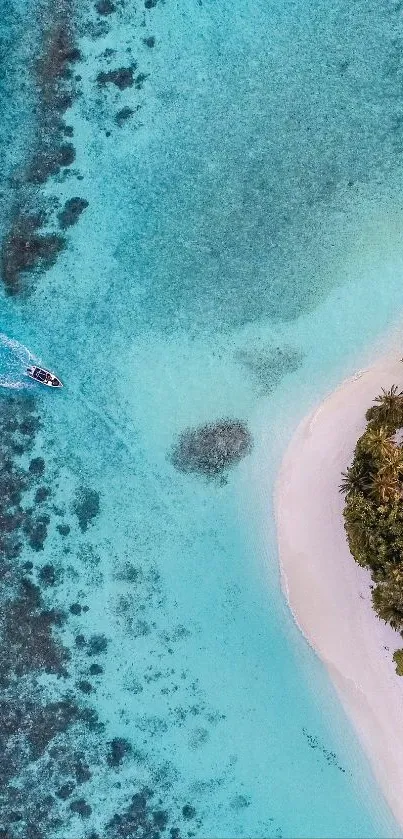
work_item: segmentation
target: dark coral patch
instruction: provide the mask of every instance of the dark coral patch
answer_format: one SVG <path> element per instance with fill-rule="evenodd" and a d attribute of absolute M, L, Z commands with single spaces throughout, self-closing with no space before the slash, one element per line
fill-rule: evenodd
<path fill-rule="evenodd" d="M 148 77 L 149 74 L 148 74 L 141 73 L 136 76 L 135 80 L 135 86 L 137 90 L 141 90 L 144 82 Z"/>
<path fill-rule="evenodd" d="M 164 810 L 158 809 L 153 811 L 152 815 L 154 824 L 159 830 L 163 832 L 168 822 L 168 813 Z"/>
<path fill-rule="evenodd" d="M 149 36 L 145 38 L 144 37 L 143 42 L 147 47 L 152 48 L 155 46 L 155 37 L 153 36 Z"/>
<path fill-rule="evenodd" d="M 97 663 L 93 663 L 89 668 L 89 671 L 90 675 L 98 675 L 103 673 L 103 667 Z"/>
<path fill-rule="evenodd" d="M 33 184 L 42 185 L 52 176 L 57 175 L 62 167 L 68 167 L 74 162 L 76 154 L 75 149 L 72 143 L 62 143 L 52 148 L 41 148 L 33 159 L 27 172 L 27 181 Z M 68 107 L 72 102 L 65 101 L 65 106 Z"/>
<path fill-rule="evenodd" d="M 165 830 L 168 823 L 169 817 L 167 812 L 158 808 L 154 808 L 154 792 L 145 786 L 141 791 L 132 796 L 129 806 L 122 813 L 116 813 L 106 826 L 106 830 L 105 839 L 130 839 L 137 836 L 150 837 L 157 839 Z M 171 828 L 171 836 L 172 832 L 176 828 Z"/>
<path fill-rule="evenodd" d="M 28 561 L 24 563 L 23 563 L 22 567 L 24 571 L 29 572 L 27 573 L 31 572 L 34 566 L 32 561 Z"/>
<path fill-rule="evenodd" d="M 181 434 L 178 441 L 171 454 L 171 460 L 175 468 L 183 472 L 192 472 L 211 477 L 220 475 L 251 452 L 252 444 L 252 439 L 246 425 L 240 421 L 226 419 L 213 424 L 209 424 L 193 430 L 189 429 Z"/>
<path fill-rule="evenodd" d="M 116 7 L 112 0 L 98 0 L 95 5 L 95 8 L 98 13 L 103 16 L 108 16 L 116 11 Z"/>
<path fill-rule="evenodd" d="M 57 797 L 58 797 L 63 800 L 66 800 L 71 795 L 74 790 L 75 786 L 73 782 L 67 782 L 61 786 L 56 792 Z"/>
<path fill-rule="evenodd" d="M 43 32 L 42 53 L 36 64 L 37 77 L 41 95 L 41 104 L 48 114 L 48 119 L 53 111 L 57 109 L 60 96 L 66 92 L 65 79 L 70 77 L 70 66 L 80 60 L 81 54 L 75 43 L 73 31 L 71 25 L 71 11 L 70 4 L 64 0 L 58 10 L 60 16 L 55 15 L 48 20 L 44 21 L 46 28 Z"/>
<path fill-rule="evenodd" d="M 83 753 L 79 753 L 75 755 L 75 760 L 73 768 L 77 785 L 80 785 L 90 780 L 92 776 L 89 766 L 84 757 Z"/>
<path fill-rule="evenodd" d="M 126 68 L 119 68 L 105 72 L 103 71 L 98 74 L 97 79 L 98 84 L 102 86 L 109 84 L 114 84 L 119 90 L 123 90 L 134 85 L 134 73 L 135 65 L 131 66 Z"/>
<path fill-rule="evenodd" d="M 106 636 L 102 634 L 95 634 L 88 639 L 87 652 L 88 656 L 94 656 L 106 652 L 108 643 Z"/>
<path fill-rule="evenodd" d="M 38 135 L 37 154 L 33 157 L 56 153 L 60 147 L 64 124 L 60 117 L 73 102 L 76 93 L 71 83 L 72 75 L 72 65 L 81 59 L 81 54 L 76 44 L 72 23 L 72 10 L 70 0 L 61 0 L 57 8 L 53 6 L 49 10 L 49 14 L 43 16 L 44 26 L 42 36 L 42 53 L 36 64 L 36 76 L 39 95 L 39 104 L 41 112 L 41 121 L 38 127 Z M 68 165 L 66 162 L 59 165 Z"/>
<path fill-rule="evenodd" d="M 30 475 L 39 476 L 43 475 L 45 468 L 45 460 L 41 457 L 36 457 L 31 460 L 29 466 L 29 472 L 32 474 Z"/>
<path fill-rule="evenodd" d="M 37 209 L 44 206 L 44 199 L 37 188 L 75 161 L 75 149 L 71 142 L 66 142 L 66 136 L 71 135 L 63 120 L 63 114 L 72 104 L 76 95 L 71 66 L 82 57 L 75 43 L 73 24 L 74 17 L 71 0 L 61 0 L 56 4 L 48 0 L 40 4 L 39 25 L 40 55 L 33 67 L 37 98 L 35 134 L 31 152 L 28 156 L 23 177 L 24 189 L 16 199 L 8 231 L 3 240 L 0 259 L 4 283 L 8 294 L 16 294 L 31 291 L 32 287 L 23 282 L 29 272 L 45 271 L 52 266 L 65 246 L 65 239 L 58 233 L 43 229 L 46 219 Z"/>
<path fill-rule="evenodd" d="M 1 638 L 0 653 L 0 678 L 3 683 L 8 680 L 12 672 L 18 676 L 35 671 L 43 671 L 60 675 L 66 675 L 66 664 L 69 659 L 69 652 L 54 638 L 53 627 L 60 626 L 63 619 L 62 615 L 57 611 L 44 609 L 41 600 L 40 589 L 27 579 L 22 579 L 19 594 L 13 599 L 3 604 L 0 615 L 0 634 Z"/>
<path fill-rule="evenodd" d="M 86 680 L 79 680 L 76 684 L 77 688 L 83 693 L 86 694 L 90 694 L 94 689 L 90 682 Z"/>
<path fill-rule="evenodd" d="M 71 527 L 67 524 L 60 524 L 56 526 L 58 531 L 62 536 L 67 536 L 70 532 Z"/>
<path fill-rule="evenodd" d="M 38 504 L 42 503 L 47 500 L 50 494 L 50 489 L 46 487 L 39 487 L 36 491 L 34 499 L 36 504 Z"/>
<path fill-rule="evenodd" d="M 38 578 L 41 583 L 46 586 L 54 586 L 57 580 L 57 575 L 55 567 L 50 562 L 41 567 L 38 574 Z"/>
<path fill-rule="evenodd" d="M 24 531 L 28 538 L 29 547 L 36 551 L 42 551 L 44 548 L 44 543 L 47 537 L 47 525 L 46 521 L 34 520 L 28 518 L 24 524 Z"/>
<path fill-rule="evenodd" d="M 123 738 L 115 738 L 108 743 L 109 749 L 107 756 L 107 762 L 110 767 L 116 768 L 121 764 L 125 756 L 129 754 L 132 750 L 132 747 L 129 741 Z"/>
<path fill-rule="evenodd" d="M 88 206 L 88 201 L 79 197 L 74 197 L 67 200 L 62 211 L 58 215 L 59 224 L 61 229 L 65 229 L 76 224 L 81 214 Z"/>
<path fill-rule="evenodd" d="M 91 807 L 85 800 L 84 798 L 74 800 L 70 803 L 69 808 L 71 812 L 79 815 L 83 818 L 87 818 L 91 815 L 92 811 Z"/>
<path fill-rule="evenodd" d="M 33 271 L 44 271 L 52 266 L 65 246 L 65 240 L 61 235 L 54 233 L 46 233 L 40 232 L 41 222 L 39 218 L 31 215 L 27 216 L 22 215 L 16 218 L 15 223 L 11 228 L 10 233 L 4 239 L 0 258 L 3 279 L 8 295 L 18 294 L 21 290 L 21 275 Z"/>
<path fill-rule="evenodd" d="M 0 512 L 0 549 L 3 559 L 0 570 L 3 574 L 7 571 L 11 562 L 13 570 L 22 547 L 23 535 L 31 525 L 33 510 L 30 508 L 22 509 L 22 496 L 32 485 L 35 480 L 35 469 L 26 471 L 12 454 L 20 454 L 20 450 L 29 453 L 32 448 L 36 432 L 39 426 L 39 419 L 34 410 L 35 404 L 31 397 L 10 397 L 0 403 L 0 495 L 2 502 Z"/>
<path fill-rule="evenodd" d="M 135 112 L 131 107 L 125 107 L 118 111 L 115 116 L 115 120 L 116 124 L 120 127 L 132 117 Z"/>
<path fill-rule="evenodd" d="M 80 712 L 78 707 L 74 701 L 69 698 L 65 698 L 55 702 L 49 703 L 44 706 L 33 706 L 31 711 L 28 707 L 24 723 L 26 726 L 28 720 L 29 730 L 28 738 L 32 749 L 32 755 L 35 759 L 42 755 L 49 743 L 60 733 L 64 732 L 72 725 L 80 719 Z"/>
<path fill-rule="evenodd" d="M 87 727 L 89 731 L 91 731 L 99 733 L 103 731 L 105 727 L 103 723 L 99 721 L 98 715 L 96 711 L 92 708 L 83 708 L 80 713 L 80 719 L 84 722 Z"/>
<path fill-rule="evenodd" d="M 18 428 L 21 434 L 28 437 L 32 437 L 38 430 L 40 425 L 38 417 L 32 414 L 28 414 L 30 415 L 25 416 L 23 420 L 19 423 Z"/>
<path fill-rule="evenodd" d="M 12 778 L 24 756 L 20 743 L 20 738 L 24 737 L 29 753 L 30 760 L 36 760 L 42 755 L 51 741 L 59 734 L 66 731 L 73 724 L 79 720 L 80 715 L 78 707 L 68 698 L 42 705 L 31 700 L 17 699 L 13 703 L 3 699 L 0 703 L 0 737 L 3 747 L 2 756 L 10 758 L 9 765 L 1 764 L 2 783 L 7 778 Z"/>
<path fill-rule="evenodd" d="M 81 487 L 77 492 L 75 501 L 73 505 L 73 510 L 77 517 L 80 529 L 83 533 L 87 530 L 89 525 L 96 516 L 98 515 L 100 506 L 100 497 L 98 492 L 94 490 L 85 487 Z"/>

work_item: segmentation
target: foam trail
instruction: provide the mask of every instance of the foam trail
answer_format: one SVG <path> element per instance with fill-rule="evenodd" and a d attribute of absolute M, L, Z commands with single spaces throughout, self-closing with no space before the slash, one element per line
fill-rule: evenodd
<path fill-rule="evenodd" d="M 33 387 L 25 375 L 26 369 L 29 364 L 37 361 L 34 355 L 22 344 L 15 340 L 10 338 L 0 332 L 0 387 L 11 389 L 28 389 Z"/>

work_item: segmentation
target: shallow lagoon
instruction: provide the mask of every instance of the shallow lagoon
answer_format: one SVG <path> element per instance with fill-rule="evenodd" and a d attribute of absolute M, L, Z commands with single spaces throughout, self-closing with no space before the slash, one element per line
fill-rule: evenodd
<path fill-rule="evenodd" d="M 63 824 L 46 823 L 45 835 L 69 837 L 144 835 L 230 837 L 368 837 L 400 835 L 375 786 L 365 759 L 320 666 L 296 630 L 280 590 L 270 493 L 281 454 L 298 419 L 362 359 L 396 321 L 403 297 L 400 57 L 401 22 L 396 4 L 335 4 L 324 11 L 319 3 L 208 6 L 189 2 L 183 5 L 118 6 L 109 16 L 82 8 L 81 64 L 76 65 L 81 94 L 67 116 L 74 129 L 76 159 L 71 177 L 48 181 L 42 191 L 63 200 L 77 195 L 89 201 L 55 266 L 37 279 L 30 297 L 3 298 L 3 331 L 19 339 L 62 377 L 66 387 L 61 394 L 38 393 L 36 405 L 44 423 L 36 435 L 34 453 L 45 457 L 49 489 L 47 535 L 39 552 L 26 545 L 22 559 L 35 562 L 31 579 L 40 582 L 45 600 L 62 606 L 85 605 L 89 611 L 72 610 L 60 633 L 72 656 L 68 677 L 38 675 L 39 684 L 55 699 L 69 691 L 96 710 L 105 729 L 67 728 L 59 738 L 67 755 L 45 771 L 44 757 L 21 775 L 27 785 L 35 775 L 52 794 L 74 778 L 74 788 L 65 798 L 55 795 Z M 229 473 L 227 483 L 175 471 L 169 457 L 181 431 L 226 417 L 247 421 L 254 440 L 253 453 Z M 95 82 L 98 74 L 137 63 L 134 85 L 123 88 Z M 71 768 L 71 754 L 79 748 L 90 768 L 84 776 Z M 54 584 L 49 584 L 40 568 L 50 563 L 57 569 Z M 134 113 L 118 126 L 115 114 L 131 108 Z M 141 793 L 129 818 L 126 812 L 132 796 Z M 93 635 L 106 638 L 107 649 L 98 649 Z M 13 838 L 25 829 L 15 821 Z"/>

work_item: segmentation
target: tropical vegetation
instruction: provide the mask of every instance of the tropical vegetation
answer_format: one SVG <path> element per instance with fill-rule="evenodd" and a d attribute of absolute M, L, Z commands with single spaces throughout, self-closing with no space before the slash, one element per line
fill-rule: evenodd
<path fill-rule="evenodd" d="M 366 413 L 367 427 L 357 443 L 352 464 L 342 476 L 340 489 L 345 495 L 344 518 L 348 542 L 352 554 L 357 563 L 369 569 L 373 580 L 372 593 L 373 606 L 379 618 L 389 624 L 403 636 L 403 441 L 403 392 L 395 384 L 388 390 L 383 390 Z M 396 651 L 393 656 L 398 675 L 403 675 L 403 649 Z"/>

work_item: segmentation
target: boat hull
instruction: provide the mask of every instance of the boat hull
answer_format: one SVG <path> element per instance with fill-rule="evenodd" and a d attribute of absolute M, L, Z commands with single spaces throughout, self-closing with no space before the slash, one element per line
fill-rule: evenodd
<path fill-rule="evenodd" d="M 63 387 L 63 385 L 59 378 L 52 372 L 40 367 L 35 366 L 27 367 L 26 374 L 29 378 L 38 383 L 46 386 L 52 388 L 59 388 Z"/>

